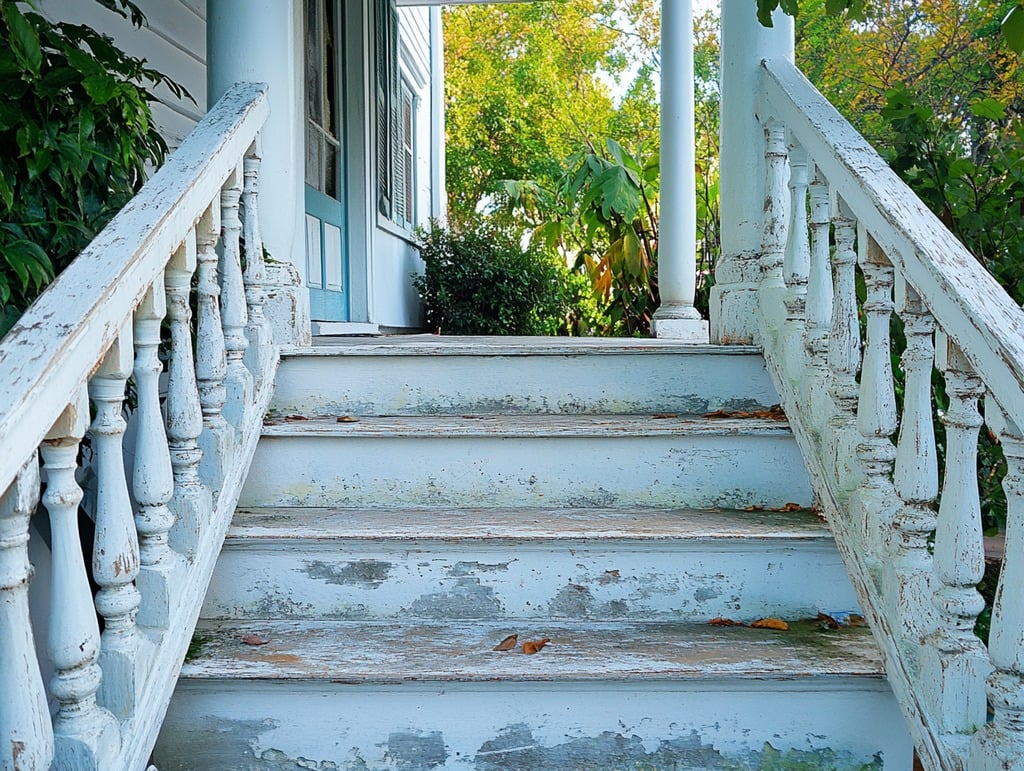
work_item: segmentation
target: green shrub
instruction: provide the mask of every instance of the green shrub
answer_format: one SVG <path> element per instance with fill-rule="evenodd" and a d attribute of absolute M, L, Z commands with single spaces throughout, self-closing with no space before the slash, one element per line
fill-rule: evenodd
<path fill-rule="evenodd" d="M 430 329 L 453 335 L 546 335 L 578 332 L 588 324 L 588 316 L 597 311 L 586 307 L 587 288 L 571 276 L 565 265 L 538 249 L 522 247 L 519 235 L 484 219 L 454 231 L 433 223 L 429 231 L 419 231 L 419 243 L 426 273 L 414 276 L 414 284 L 424 304 L 427 324 Z"/>
<path fill-rule="evenodd" d="M 5 149 L 0 155 L 0 336 L 4 335 L 33 300 L 139 190 L 148 171 L 160 165 L 168 149 L 152 122 L 150 103 L 156 99 L 146 88 L 165 84 L 176 96 L 184 93 L 179 86 L 114 46 L 110 39 L 85 26 L 49 21 L 23 4 L 0 0 L 0 145 Z M 136 6 L 128 0 L 96 0 L 140 26 L 144 19 Z"/>

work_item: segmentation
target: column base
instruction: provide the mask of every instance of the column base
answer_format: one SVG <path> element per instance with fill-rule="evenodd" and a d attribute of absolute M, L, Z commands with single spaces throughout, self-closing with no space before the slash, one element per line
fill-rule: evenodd
<path fill-rule="evenodd" d="M 671 339 L 697 344 L 707 344 L 709 340 L 709 322 L 701 319 L 677 318 L 656 318 L 652 319 L 651 328 L 652 336 L 656 338 Z"/>

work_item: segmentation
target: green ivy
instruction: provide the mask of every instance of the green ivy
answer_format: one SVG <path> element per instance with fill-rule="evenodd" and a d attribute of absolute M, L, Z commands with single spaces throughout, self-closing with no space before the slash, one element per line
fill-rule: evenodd
<path fill-rule="evenodd" d="M 150 171 L 162 163 L 168 148 L 152 122 L 151 104 L 156 98 L 149 89 L 164 85 L 177 97 L 188 96 L 176 83 L 117 48 L 111 39 L 86 26 L 50 21 L 24 4 L 13 0 L 0 0 L 0 144 L 5 149 L 0 158 L 0 336 L 6 333 L 33 300 L 135 194 Z M 139 27 L 145 17 L 130 0 L 96 0 Z"/>

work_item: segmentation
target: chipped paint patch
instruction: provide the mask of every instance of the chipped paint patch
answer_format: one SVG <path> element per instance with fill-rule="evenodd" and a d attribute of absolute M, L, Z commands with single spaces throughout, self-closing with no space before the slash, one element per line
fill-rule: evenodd
<path fill-rule="evenodd" d="M 345 585 L 357 585 L 376 589 L 388 579 L 392 567 L 391 563 L 375 560 L 359 560 L 345 563 L 328 563 L 320 561 L 307 562 L 303 571 L 311 578 L 325 581 L 330 584 Z"/>
<path fill-rule="evenodd" d="M 479 771 L 560 771 L 564 769 L 642 769 L 646 771 L 675 771 L 682 769 L 768 769 L 774 771 L 810 771 L 826 768 L 836 771 L 871 771 L 883 769 L 881 755 L 877 754 L 867 762 L 828 748 L 808 750 L 791 749 L 777 750 L 768 742 L 761 750 L 726 754 L 706 742 L 694 730 L 685 738 L 661 740 L 654 749 L 648 751 L 640 737 L 607 731 L 592 737 L 579 737 L 554 746 L 543 746 L 537 742 L 530 727 L 523 722 L 504 727 L 494 738 L 483 743 L 475 755 L 475 768 Z"/>
<path fill-rule="evenodd" d="M 421 733 L 409 732 L 394 732 L 389 735 L 385 760 L 394 767 L 420 771 L 444 765 L 448 757 L 443 735 L 438 731 Z"/>
<path fill-rule="evenodd" d="M 411 612 L 419 617 L 439 619 L 490 619 L 500 617 L 505 610 L 492 587 L 481 584 L 478 578 L 460 577 L 450 590 L 424 595 L 416 599 L 410 607 Z"/>
<path fill-rule="evenodd" d="M 449 570 L 449 574 L 453 577 L 459 577 L 472 575 L 479 572 L 504 572 L 508 571 L 510 562 L 515 560 L 511 560 L 503 563 L 489 564 L 472 561 L 461 561 L 454 564 Z"/>

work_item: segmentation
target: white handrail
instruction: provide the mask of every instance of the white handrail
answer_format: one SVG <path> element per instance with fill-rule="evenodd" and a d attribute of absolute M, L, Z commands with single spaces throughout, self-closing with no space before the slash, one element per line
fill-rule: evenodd
<path fill-rule="evenodd" d="M 1024 753 L 1024 602 L 1018 587 L 1024 571 L 1024 494 L 1020 426 L 1024 425 L 1024 312 L 838 112 L 789 61 L 763 61 L 759 115 L 765 130 L 768 175 L 757 326 L 768 366 L 780 392 L 814 486 L 884 656 L 890 682 L 907 720 L 922 760 L 929 769 L 988 770 L 1016 767 Z M 972 632 L 983 602 L 975 587 L 983 576 L 984 558 L 976 463 L 981 397 L 986 398 L 984 421 L 1006 448 L 1007 540 L 1001 579 L 992 613 L 991 651 Z M 931 400 L 932 367 L 942 371 L 949 403 L 942 415 L 945 430 L 943 486 L 940 492 Z M 903 321 L 907 343 L 902 358 L 906 395 L 899 423 L 894 395 L 889 323 L 894 313 Z M 866 297 L 858 309 L 855 272 L 862 274 Z M 806 188 L 804 164 L 813 169 L 813 184 Z M 835 247 L 829 246 L 828 221 L 834 226 Z M 786 244 L 786 274 L 777 260 Z M 867 320 L 862 341 L 860 314 Z M 985 720 L 990 705 L 995 719 Z"/>
<path fill-rule="evenodd" d="M 144 187 L 48 288 L 0 342 L 0 490 L 6 490 L 23 462 L 41 442 L 49 427 L 73 399 L 79 384 L 89 375 L 186 234 L 210 204 L 209 190 L 217 190 L 242 158 L 269 112 L 263 84 L 240 84 L 231 88 Z"/>

